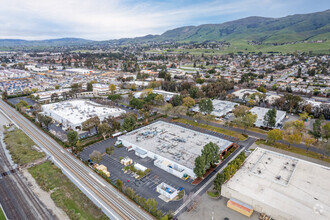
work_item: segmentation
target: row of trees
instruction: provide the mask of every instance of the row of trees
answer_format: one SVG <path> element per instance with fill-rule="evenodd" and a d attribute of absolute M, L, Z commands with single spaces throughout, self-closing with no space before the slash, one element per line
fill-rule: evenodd
<path fill-rule="evenodd" d="M 195 159 L 195 165 L 194 172 L 198 178 L 199 177 L 202 178 L 203 176 L 210 167 L 214 167 L 217 163 L 219 163 L 220 158 L 219 154 L 220 154 L 219 150 L 219 146 L 214 143 L 210 142 L 203 147 L 202 154 Z"/>
<path fill-rule="evenodd" d="M 220 194 L 222 184 L 224 183 L 233 176 L 243 163 L 246 157 L 244 153 L 245 152 L 241 152 L 233 161 L 231 161 L 223 171 L 223 172 L 217 174 L 215 179 L 214 182 L 214 189 L 218 191 Z"/>
<path fill-rule="evenodd" d="M 146 199 L 136 194 L 134 190 L 130 187 L 125 187 L 123 181 L 122 181 L 119 179 L 116 180 L 116 185 L 117 187 L 120 191 L 125 193 L 129 198 L 133 200 L 146 210 L 156 217 L 158 219 L 163 220 L 167 220 L 169 219 L 169 215 L 164 215 L 161 211 L 157 209 L 158 203 L 154 198 L 150 198 L 146 200 Z"/>

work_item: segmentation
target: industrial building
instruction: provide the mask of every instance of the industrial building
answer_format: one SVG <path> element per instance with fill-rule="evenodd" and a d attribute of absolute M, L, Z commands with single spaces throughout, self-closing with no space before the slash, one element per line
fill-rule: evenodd
<path fill-rule="evenodd" d="M 238 104 L 233 102 L 221 100 L 214 99 L 216 100 L 212 100 L 213 108 L 214 108 L 212 112 L 211 111 L 211 115 L 213 115 L 217 117 L 221 117 L 224 116 L 229 113 L 232 112 L 236 105 L 240 105 Z M 197 105 L 190 109 L 195 112 L 199 112 L 199 106 Z"/>
<path fill-rule="evenodd" d="M 171 98 L 176 95 L 179 95 L 179 93 L 170 92 L 162 90 L 153 90 L 152 92 L 156 94 L 158 94 L 163 95 L 164 99 L 164 101 L 168 101 L 166 102 L 170 101 Z"/>
<path fill-rule="evenodd" d="M 32 94 L 32 96 L 37 97 L 39 97 L 38 102 L 43 102 L 41 103 L 50 102 L 51 100 L 52 93 L 53 94 L 57 94 L 59 99 L 61 99 L 63 98 L 62 94 L 64 93 L 68 93 L 72 90 L 68 88 L 65 89 L 62 89 L 46 91 L 35 93 Z"/>
<path fill-rule="evenodd" d="M 214 136 L 213 136 L 182 127 L 174 124 L 162 121 L 157 121 L 157 122 L 135 130 L 119 137 L 118 140 L 129 150 L 134 150 L 135 154 L 143 158 L 148 157 L 154 160 L 154 165 L 180 178 L 188 176 L 194 179 L 196 176 L 193 170 L 195 166 L 195 158 L 200 155 L 203 148 L 208 143 L 212 142 L 218 145 L 220 149 L 220 153 L 224 153 L 235 144 L 231 142 Z"/>
<path fill-rule="evenodd" d="M 104 84 L 97 83 L 93 84 L 93 93 L 99 95 L 105 95 L 109 93 L 109 85 L 105 84 Z"/>
<path fill-rule="evenodd" d="M 267 127 L 267 125 L 265 123 L 265 122 L 264 118 L 267 112 L 272 109 L 259 107 L 255 107 L 251 109 L 250 108 L 250 112 L 257 115 L 257 117 L 256 121 L 254 125 L 258 127 Z M 277 110 L 276 113 L 276 122 L 275 127 L 281 126 L 282 125 L 282 121 L 285 119 L 286 113 L 287 112 L 283 111 Z"/>
<path fill-rule="evenodd" d="M 330 168 L 275 152 L 260 148 L 256 148 L 246 160 L 244 164 L 229 181 L 222 185 L 221 195 L 234 201 L 238 201 L 248 207 L 260 213 L 264 213 L 274 219 L 280 220 L 285 219 L 316 219 L 321 220 L 330 219 L 330 186 L 329 182 L 330 176 Z"/>
<path fill-rule="evenodd" d="M 165 196 L 167 199 L 172 200 L 177 196 L 179 192 L 178 190 L 163 182 L 158 185 L 157 184 L 156 191 L 159 193 L 163 196 Z"/>
<path fill-rule="evenodd" d="M 62 124 L 64 129 L 70 128 L 74 130 L 81 130 L 83 122 L 92 117 L 98 116 L 101 122 L 106 118 L 111 117 L 117 117 L 127 112 L 119 108 L 114 107 L 110 107 L 106 105 L 101 105 L 97 103 L 91 101 L 83 100 L 70 100 L 72 101 L 67 101 L 56 103 L 43 105 L 42 108 L 44 114 L 51 117 L 56 121 Z"/>
<path fill-rule="evenodd" d="M 241 89 L 231 93 L 234 95 L 238 98 L 238 99 L 243 101 L 246 94 L 249 95 L 256 93 L 262 93 L 255 89 Z M 276 99 L 280 98 L 281 96 L 276 93 L 272 92 L 265 92 L 266 96 L 265 100 L 269 103 L 272 104 L 274 103 Z"/>

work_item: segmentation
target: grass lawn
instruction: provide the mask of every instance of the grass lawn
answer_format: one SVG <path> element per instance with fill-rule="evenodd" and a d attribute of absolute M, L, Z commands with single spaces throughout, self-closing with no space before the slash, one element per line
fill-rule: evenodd
<path fill-rule="evenodd" d="M 174 121 L 179 122 L 184 124 L 188 124 L 192 126 L 194 126 L 205 129 L 220 133 L 237 138 L 242 141 L 243 140 L 247 139 L 247 137 L 243 135 L 243 134 L 228 130 L 221 128 L 208 125 L 208 126 L 205 124 L 199 123 L 192 121 L 179 118 L 181 119 L 174 119 Z"/>
<path fill-rule="evenodd" d="M 290 149 L 288 145 L 280 143 L 275 142 L 274 144 L 267 143 L 265 140 L 259 140 L 255 142 L 258 145 L 262 144 L 287 151 L 305 156 L 316 159 L 328 162 L 329 164 L 330 162 L 330 157 L 324 156 L 318 153 L 307 151 L 304 149 L 299 148 L 291 146 Z"/>
<path fill-rule="evenodd" d="M 4 142 L 6 143 L 6 147 L 10 152 L 13 161 L 19 165 L 28 164 L 26 163 L 32 162 L 45 156 L 45 152 L 39 152 L 35 149 L 33 147 L 35 144 L 22 130 L 16 129 L 12 131 L 6 131 L 5 134 Z"/>
<path fill-rule="evenodd" d="M 70 219 L 84 219 L 88 220 L 97 219 L 109 219 L 99 208 L 95 206 L 93 202 L 76 187 L 61 171 L 61 170 L 51 163 L 52 162 L 47 161 L 39 165 L 32 167 L 28 169 L 31 174 L 35 179 L 40 187 L 47 192 L 51 191 L 51 197 L 54 201 L 56 205 L 62 209 L 68 215 Z"/>
<path fill-rule="evenodd" d="M 259 128 L 253 127 L 249 128 L 248 128 L 245 130 L 258 133 L 267 135 L 268 132 Z M 239 128 L 244 130 L 245 129 L 236 125 L 232 125 L 232 127 Z"/>
<path fill-rule="evenodd" d="M 210 197 L 214 197 L 215 198 L 219 197 L 219 192 L 215 191 L 217 192 L 209 191 L 207 193 Z"/>
<path fill-rule="evenodd" d="M 3 210 L 0 208 L 0 220 L 6 220 Z"/>

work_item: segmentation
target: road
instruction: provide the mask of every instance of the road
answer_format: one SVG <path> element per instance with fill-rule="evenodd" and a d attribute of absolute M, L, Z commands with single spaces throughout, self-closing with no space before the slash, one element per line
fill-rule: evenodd
<path fill-rule="evenodd" d="M 223 125 L 218 123 L 212 122 L 208 122 L 208 124 L 212 126 L 221 128 L 233 131 L 240 133 L 246 134 L 250 137 L 252 137 L 258 139 L 262 139 L 266 140 L 267 139 L 267 135 L 251 131 L 248 130 L 244 131 L 244 129 L 226 126 Z M 310 151 L 315 152 L 320 154 L 329 155 L 329 153 L 325 152 L 320 149 L 314 147 L 310 147 L 309 150 Z M 303 144 L 294 144 L 290 145 L 292 146 L 306 150 L 307 149 L 305 145 Z M 187 116 L 182 116 L 181 114 L 180 117 L 189 120 L 194 121 L 195 119 L 191 117 Z M 282 140 L 277 142 L 281 143 L 289 145 L 288 144 L 288 142 Z M 201 120 L 200 123 L 207 124 L 207 123 Z M 241 142 L 238 142 L 238 144 L 241 144 Z"/>
<path fill-rule="evenodd" d="M 62 171 L 70 179 L 98 206 L 102 209 L 105 214 L 111 219 L 155 219 L 127 198 L 113 186 L 109 184 L 81 161 L 67 151 L 55 141 L 31 122 L 2 100 L 0 100 L 0 110 L 17 126 L 21 129 L 37 144 L 51 157 L 51 159 Z"/>

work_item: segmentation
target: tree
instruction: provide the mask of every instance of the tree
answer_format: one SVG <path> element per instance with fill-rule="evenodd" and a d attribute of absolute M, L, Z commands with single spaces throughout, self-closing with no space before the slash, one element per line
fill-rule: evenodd
<path fill-rule="evenodd" d="M 258 87 L 256 89 L 261 92 L 264 93 L 268 92 L 267 91 L 267 89 L 262 86 Z"/>
<path fill-rule="evenodd" d="M 328 140 L 330 136 L 330 122 L 327 122 L 322 128 L 322 133 L 324 138 Z"/>
<path fill-rule="evenodd" d="M 98 126 L 98 131 L 103 137 L 105 141 L 106 137 L 106 136 L 110 134 L 111 130 L 111 129 L 108 123 L 103 123 L 99 125 Z"/>
<path fill-rule="evenodd" d="M 112 95 L 108 95 L 108 99 L 110 99 L 112 101 L 116 101 L 121 99 L 121 95 L 119 94 L 110 94 Z"/>
<path fill-rule="evenodd" d="M 222 185 L 226 180 L 223 174 L 221 173 L 217 173 L 216 177 L 214 181 L 214 189 L 218 191 L 220 194 L 221 190 L 221 187 Z"/>
<path fill-rule="evenodd" d="M 311 146 L 316 142 L 316 139 L 315 139 L 311 136 L 307 134 L 306 133 L 303 137 L 303 141 L 304 141 L 306 147 L 306 151 L 308 151 Z"/>
<path fill-rule="evenodd" d="M 195 100 L 194 99 L 190 97 L 187 97 L 183 99 L 183 106 L 185 106 L 189 108 L 190 108 L 195 105 Z"/>
<path fill-rule="evenodd" d="M 202 178 L 205 172 L 205 165 L 206 161 L 204 156 L 200 155 L 201 156 L 196 157 L 195 162 L 195 166 L 193 170 L 197 177 L 198 177 Z"/>
<path fill-rule="evenodd" d="M 16 108 L 21 112 L 25 111 L 25 109 L 28 105 L 28 103 L 26 101 L 20 100 L 19 103 L 16 104 Z"/>
<path fill-rule="evenodd" d="M 274 129 L 270 131 L 267 134 L 267 141 L 271 142 L 269 143 L 274 143 L 276 141 L 282 140 L 283 138 L 283 131 L 282 131 L 278 129 Z"/>
<path fill-rule="evenodd" d="M 248 113 L 250 109 L 249 107 L 242 105 L 236 105 L 233 111 L 235 117 L 238 118 L 236 117 L 241 117 Z"/>
<path fill-rule="evenodd" d="M 49 124 L 52 122 L 52 118 L 49 117 L 45 115 L 43 115 L 42 118 L 42 123 L 44 123 L 45 127 L 48 129 Z"/>
<path fill-rule="evenodd" d="M 95 163 L 99 163 L 102 159 L 102 154 L 98 151 L 94 150 L 89 156 L 92 162 L 93 161 Z"/>
<path fill-rule="evenodd" d="M 167 104 L 163 106 L 162 105 L 162 109 L 165 115 L 167 115 L 169 111 L 171 111 L 173 107 L 172 104 Z"/>
<path fill-rule="evenodd" d="M 114 150 L 115 150 L 114 146 L 109 146 L 111 147 L 106 148 L 106 153 L 110 155 L 113 154 Z"/>
<path fill-rule="evenodd" d="M 51 102 L 55 102 L 59 101 L 59 97 L 57 93 L 53 93 L 51 96 Z"/>
<path fill-rule="evenodd" d="M 143 107 L 144 101 L 140 99 L 136 98 L 133 98 L 129 103 L 130 105 L 138 109 L 141 109 Z"/>
<path fill-rule="evenodd" d="M 156 96 L 155 96 L 154 100 L 157 105 L 162 105 L 164 101 L 164 99 L 163 95 L 159 94 Z"/>
<path fill-rule="evenodd" d="M 213 110 L 213 105 L 211 100 L 209 99 L 202 99 L 199 104 L 199 108 L 200 112 L 201 112 L 205 114 L 210 114 Z"/>
<path fill-rule="evenodd" d="M 186 106 L 177 106 L 173 108 L 172 108 L 170 112 L 172 113 L 170 114 L 177 115 L 186 115 L 187 111 L 188 110 Z"/>
<path fill-rule="evenodd" d="M 122 125 L 122 129 L 127 131 L 131 131 L 135 128 L 137 120 L 137 119 L 136 115 L 131 115 L 125 118 L 123 123 Z"/>
<path fill-rule="evenodd" d="M 298 130 L 293 128 L 294 127 L 289 127 L 291 128 L 286 129 L 284 133 L 283 138 L 285 140 L 289 143 L 289 147 L 293 144 L 299 144 L 301 142 L 302 138 L 301 134 Z"/>
<path fill-rule="evenodd" d="M 174 107 L 177 106 L 181 105 L 182 103 L 182 96 L 180 95 L 175 95 L 171 98 L 170 102 Z"/>
<path fill-rule="evenodd" d="M 93 91 L 93 84 L 94 83 L 91 82 L 87 83 L 87 91 Z"/>
<path fill-rule="evenodd" d="M 119 190 L 122 191 L 123 191 L 124 184 L 123 183 L 120 179 L 117 179 L 116 181 L 116 185 Z"/>
<path fill-rule="evenodd" d="M 234 122 L 240 126 L 244 127 L 245 132 L 248 127 L 253 127 L 254 123 L 256 122 L 257 116 L 256 114 L 253 114 L 249 112 L 250 113 L 248 113 L 243 116 L 236 118 L 235 118 Z"/>
<path fill-rule="evenodd" d="M 148 200 L 147 198 L 146 204 L 148 211 L 152 213 L 156 211 L 157 209 L 157 204 L 158 206 L 157 200 L 156 202 L 153 198 L 149 198 Z"/>
<path fill-rule="evenodd" d="M 274 108 L 270 110 L 265 114 L 264 119 L 264 124 L 268 127 L 275 127 L 276 125 L 276 116 L 277 112 L 275 108 Z"/>
<path fill-rule="evenodd" d="M 308 113 L 304 111 L 303 113 L 299 114 L 301 120 L 305 121 L 309 118 L 309 114 Z"/>
<path fill-rule="evenodd" d="M 290 121 L 285 123 L 283 127 L 285 130 L 291 128 L 298 130 L 301 134 L 302 133 L 305 131 L 305 126 L 304 122 L 300 120 L 295 120 L 297 121 Z"/>
<path fill-rule="evenodd" d="M 5 100 L 9 99 L 8 98 L 8 94 L 6 89 L 5 91 L 3 91 L 2 95 L 2 99 Z"/>
<path fill-rule="evenodd" d="M 100 118 L 99 120 L 98 116 L 96 116 L 91 118 L 90 118 L 86 120 L 86 121 L 82 123 L 82 130 L 87 131 L 89 131 L 90 134 L 90 130 L 93 128 L 96 128 L 97 130 L 97 127 L 100 123 Z"/>
<path fill-rule="evenodd" d="M 116 89 L 116 85 L 112 84 L 110 84 L 109 86 L 109 90 L 111 91 L 112 95 Z"/>
<path fill-rule="evenodd" d="M 321 121 L 322 120 L 318 119 L 313 123 L 313 130 L 309 132 L 314 136 L 314 138 L 319 139 L 321 136 Z"/>
<path fill-rule="evenodd" d="M 78 133 L 76 131 L 70 130 L 67 134 L 67 138 L 69 143 L 72 147 L 76 146 L 78 139 Z"/>
<path fill-rule="evenodd" d="M 220 158 L 219 155 L 219 146 L 216 144 L 212 142 L 210 142 L 204 146 L 202 151 L 202 155 L 205 159 L 205 163 L 206 169 L 210 168 L 212 165 L 212 167 L 217 163 L 218 163 Z"/>

